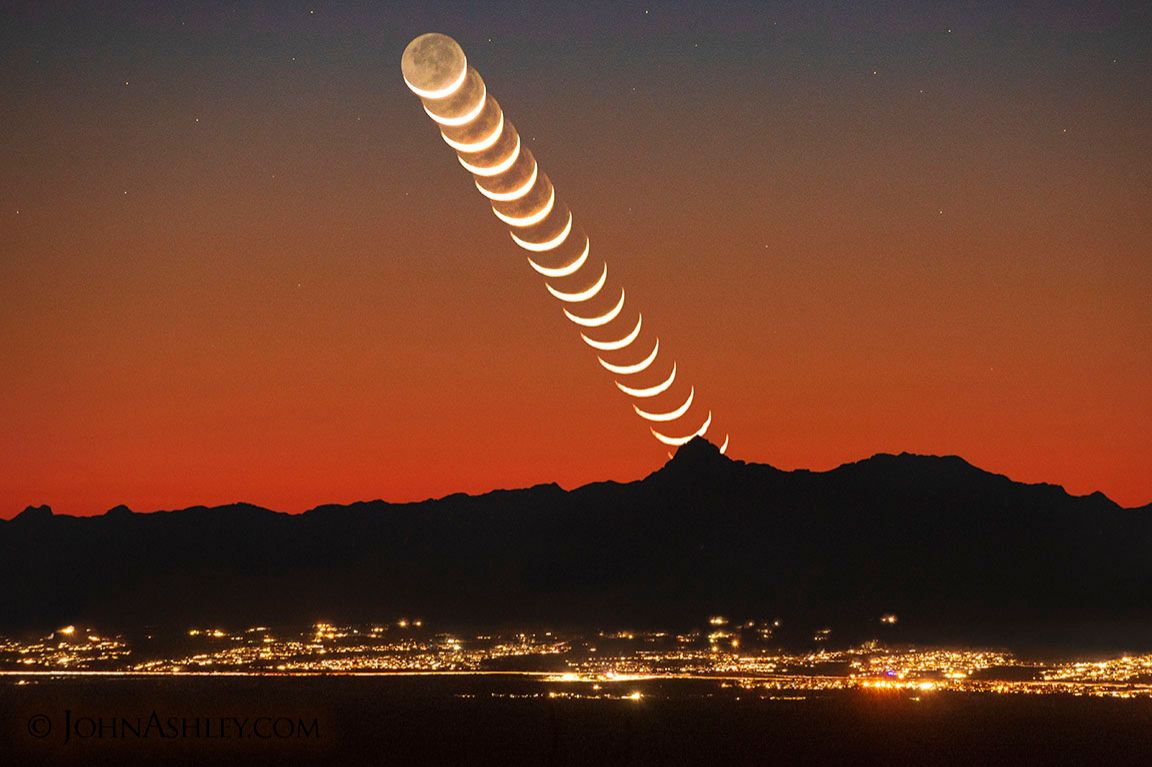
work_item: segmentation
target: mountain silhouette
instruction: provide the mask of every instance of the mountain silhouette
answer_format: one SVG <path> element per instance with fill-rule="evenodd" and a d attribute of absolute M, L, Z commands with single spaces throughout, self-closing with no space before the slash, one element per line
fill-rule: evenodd
<path fill-rule="evenodd" d="M 1051 484 L 1023 484 L 979 469 L 957 457 L 881 454 L 822 473 L 732 461 L 699 437 L 681 448 L 664 466 L 640 481 L 594 483 L 567 492 L 554 484 L 400 504 L 376 501 L 320 506 L 302 514 L 283 514 L 246 503 L 139 514 L 121 505 L 96 518 L 54 515 L 48 507 L 29 508 L 0 528 L 0 631 L 12 632 L 83 623 L 103 627 L 276 624 L 317 620 L 375 621 L 410 614 L 440 626 L 673 627 L 697 624 L 710 613 L 757 619 L 779 618 L 800 635 L 825 625 L 844 638 L 877 634 L 881 614 L 900 616 L 889 635 L 910 641 L 1012 641 L 1054 643 L 1092 637 L 1133 644 L 1152 642 L 1152 507 L 1125 510 L 1100 493 L 1078 498 Z"/>

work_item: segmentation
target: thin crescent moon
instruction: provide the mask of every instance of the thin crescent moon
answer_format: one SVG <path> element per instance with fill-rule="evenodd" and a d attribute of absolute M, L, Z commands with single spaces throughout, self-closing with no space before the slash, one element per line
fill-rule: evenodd
<path fill-rule="evenodd" d="M 598 294 L 605 284 L 607 277 L 607 264 L 605 261 L 602 274 L 595 284 L 585 290 L 572 293 L 568 293 L 557 290 L 547 283 L 544 284 L 548 291 L 556 298 L 564 302 L 575 303 L 583 302 L 592 299 Z"/>
<path fill-rule="evenodd" d="M 440 89 L 433 90 L 429 90 L 418 88 L 405 78 L 404 79 L 407 86 L 419 97 L 433 100 L 445 98 L 455 93 L 463 84 L 468 74 L 467 61 L 465 57 L 461 73 L 453 83 Z"/>
<path fill-rule="evenodd" d="M 501 111 L 497 124 L 491 134 L 477 142 L 471 143 L 462 143 L 449 138 L 441 131 L 442 139 L 450 146 L 460 152 L 473 153 L 485 151 L 495 145 L 503 133 L 504 125 L 505 121 L 503 111 Z"/>
<path fill-rule="evenodd" d="M 627 365 L 619 366 L 608 363 L 598 356 L 598 360 L 604 368 L 615 374 L 622 375 L 632 375 L 646 370 L 655 360 L 659 351 L 659 338 L 657 338 L 652 352 L 642 361 L 631 365 Z"/>
<path fill-rule="evenodd" d="M 660 433 L 650 426 L 650 430 L 659 441 L 667 445 L 676 446 L 681 446 L 698 436 L 704 436 L 711 424 L 712 416 L 711 410 L 700 429 L 695 432 L 684 437 L 669 437 Z"/>
<path fill-rule="evenodd" d="M 719 449 L 720 454 L 723 455 L 728 447 L 729 443 L 729 436 L 727 433 L 722 444 Z"/>
<path fill-rule="evenodd" d="M 674 361 L 670 374 L 667 379 L 661 383 L 651 387 L 645 388 L 634 388 L 628 387 L 618 382 L 615 382 L 618 388 L 624 393 L 636 398 L 647 398 L 656 396 L 662 393 L 672 386 L 676 376 L 677 370 L 676 364 Z"/>
<path fill-rule="evenodd" d="M 489 177 L 500 175 L 510 169 L 518 158 L 521 150 L 521 141 L 518 133 L 515 144 L 512 151 L 507 158 L 492 166 L 477 166 L 466 162 L 463 158 L 458 156 L 458 160 L 464 168 L 475 175 Z M 490 193 L 480 186 L 478 182 L 475 182 L 480 192 L 491 199 L 502 200 L 513 200 L 525 195 L 530 189 L 537 176 L 535 164 L 530 183 L 521 189 L 515 190 L 518 194 L 514 197 L 494 196 L 499 193 Z"/>
<path fill-rule="evenodd" d="M 640 332 L 642 323 L 642 314 L 638 313 L 638 319 L 635 328 L 629 333 L 621 339 L 614 341 L 602 342 L 591 339 L 586 335 L 582 333 L 581 336 L 586 343 L 593 348 L 604 351 L 611 351 L 623 349 L 630 345 L 638 336 Z"/>
<path fill-rule="evenodd" d="M 589 318 L 582 317 L 573 314 L 566 308 L 563 309 L 564 313 L 571 322 L 584 327 L 599 327 L 607 324 L 617 317 L 624 305 L 625 297 L 625 292 L 622 287 L 620 299 L 613 308 L 601 315 Z"/>
<path fill-rule="evenodd" d="M 529 257 L 528 261 L 532 268 L 539 273 L 547 277 L 559 278 L 573 274 L 581 268 L 587 259 L 590 249 L 590 240 L 586 240 L 586 245 L 581 255 L 568 265 L 562 267 L 554 268 L 544 267 L 538 264 Z"/>
<path fill-rule="evenodd" d="M 693 385 L 687 398 L 683 404 L 674 410 L 663 413 L 655 413 L 642 410 L 637 406 L 633 405 L 634 409 L 639 416 L 647 420 L 655 422 L 668 422 L 676 420 L 685 414 L 691 406 L 694 396 L 694 387 Z"/>
<path fill-rule="evenodd" d="M 512 226 L 522 227 L 526 227 L 534 225 L 544 220 L 553 209 L 556 199 L 556 194 L 555 189 L 553 186 L 548 200 L 540 210 L 523 217 L 516 217 L 508 216 L 500 212 L 493 206 L 493 213 L 502 221 Z"/>
<path fill-rule="evenodd" d="M 523 240 L 517 236 L 514 232 L 510 232 L 510 236 L 518 245 L 526 250 L 537 252 L 543 252 L 554 249 L 562 244 L 571 232 L 573 221 L 572 213 L 570 211 L 567 222 L 563 230 L 555 237 L 551 240 L 539 243 L 535 243 Z"/>
<path fill-rule="evenodd" d="M 476 106 L 471 109 L 463 115 L 456 117 L 442 117 L 435 114 L 425 105 L 424 109 L 431 119 L 441 125 L 453 127 L 457 127 L 465 125 L 472 121 L 482 112 L 487 100 L 486 86 L 481 79 L 481 94 Z"/>

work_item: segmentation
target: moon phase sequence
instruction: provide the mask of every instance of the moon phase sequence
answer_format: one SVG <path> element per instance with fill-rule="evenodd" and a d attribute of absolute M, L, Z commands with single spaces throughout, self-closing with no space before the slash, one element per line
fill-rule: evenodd
<path fill-rule="evenodd" d="M 596 351 L 600 365 L 615 376 L 617 389 L 635 401 L 633 408 L 659 442 L 675 448 L 698 436 L 707 436 L 712 424 L 712 411 L 698 408 L 695 386 L 686 386 L 678 376 L 677 361 L 663 356 L 659 336 L 640 344 L 648 330 L 640 313 L 627 310 L 625 288 L 612 286 L 607 262 L 591 256 L 591 243 L 531 153 L 476 70 L 469 66 L 464 51 L 450 36 L 430 32 L 413 39 L 405 49 L 401 64 L 406 85 L 423 103 L 424 111 L 436 124 L 444 141 L 456 152 L 461 165 L 474 177 L 475 186 L 491 205 L 494 215 L 509 227 L 512 240 L 528 254 L 529 267 L 545 278 L 545 289 L 560 302 L 565 316 L 581 329 L 582 341 Z M 719 452 L 728 450 L 729 437 L 725 434 Z"/>

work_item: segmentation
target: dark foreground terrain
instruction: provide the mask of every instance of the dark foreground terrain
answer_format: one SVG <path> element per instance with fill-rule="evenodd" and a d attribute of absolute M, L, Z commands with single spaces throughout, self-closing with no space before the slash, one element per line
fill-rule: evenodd
<path fill-rule="evenodd" d="M 48 507 L 31 508 L 0 528 L 0 632 L 48 631 L 72 623 L 122 630 L 143 626 L 252 625 L 320 620 L 369 621 L 383 615 L 420 615 L 437 625 L 488 627 L 510 625 L 676 627 L 710 614 L 781 617 L 803 636 L 826 627 L 848 640 L 869 638 L 885 613 L 899 614 L 901 641 L 1033 645 L 1152 647 L 1152 510 L 1121 508 L 1101 494 L 1073 497 L 1057 486 L 1020 484 L 952 457 L 880 455 L 826 472 L 790 471 L 730 460 L 699 438 L 680 449 L 667 465 L 636 483 L 597 483 L 567 492 L 554 485 L 408 504 L 375 502 L 317 508 L 294 516 L 243 504 L 140 514 L 120 506 L 97 518 L 55 516 Z"/>
<path fill-rule="evenodd" d="M 437 764 L 548 765 L 696 765 L 745 764 L 806 765 L 1110 765 L 1147 764 L 1152 748 L 1152 701 L 1052 696 L 995 696 L 957 693 L 913 694 L 906 693 L 749 691 L 702 680 L 642 681 L 611 692 L 610 698 L 549 698 L 545 683 L 530 677 L 461 676 L 457 677 L 179 678 L 46 679 L 21 685 L 9 678 L 0 683 L 0 751 L 15 758 L 5 764 L 285 764 L 318 763 L 393 765 Z M 260 717 L 280 731 L 269 737 L 243 736 L 235 724 L 221 737 L 218 726 L 161 738 L 157 729 L 144 738 L 124 733 L 116 719 L 147 720 L 154 713 L 158 721 L 232 718 L 253 721 Z M 67 743 L 63 731 L 69 715 L 74 729 Z M 104 734 L 91 734 L 99 720 L 104 720 Z"/>

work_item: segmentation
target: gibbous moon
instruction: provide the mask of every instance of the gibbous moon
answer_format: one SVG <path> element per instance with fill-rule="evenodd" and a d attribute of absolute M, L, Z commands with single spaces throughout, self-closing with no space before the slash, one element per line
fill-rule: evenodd
<path fill-rule="evenodd" d="M 546 291 L 563 304 L 586 304 L 592 307 L 577 314 L 562 306 L 564 315 L 577 326 L 593 329 L 614 327 L 625 306 L 625 291 L 621 285 L 618 300 L 609 308 L 603 309 L 605 290 L 609 278 L 607 261 L 594 283 L 582 274 L 589 258 L 590 242 L 581 229 L 576 230 L 584 242 L 580 255 L 575 255 L 579 240 L 568 243 L 574 227 L 573 215 L 557 197 L 556 191 L 486 86 L 476 69 L 470 68 L 463 50 L 450 36 L 430 32 L 413 39 L 402 54 L 401 67 L 406 86 L 422 100 L 425 113 L 434 121 L 444 142 L 457 152 L 459 163 L 473 176 L 476 189 L 491 202 L 493 214 L 510 227 L 510 237 L 521 248 L 538 257 L 528 256 L 529 266 L 548 280 L 565 281 L 569 284 L 545 282 Z M 584 343 L 601 353 L 624 352 L 641 336 L 643 316 L 637 311 L 634 326 L 602 331 L 612 340 L 597 340 L 581 332 Z M 624 364 L 596 357 L 604 369 L 617 376 L 644 380 L 661 353 L 660 339 L 656 337 L 650 353 L 640 361 Z M 691 415 L 696 391 L 692 385 L 682 403 L 666 409 L 645 410 L 633 404 L 636 414 L 645 421 L 672 424 Z M 652 385 L 632 386 L 616 381 L 617 388 L 629 397 L 646 400 L 660 398 L 672 389 L 677 379 L 677 363 L 673 359 L 668 377 Z M 700 427 L 683 436 L 670 436 L 650 427 L 652 435 L 664 445 L 679 446 L 707 433 L 713 419 L 709 410 Z M 726 452 L 730 440 L 726 434 L 719 452 Z"/>

